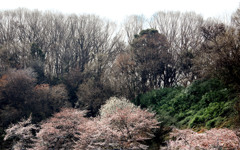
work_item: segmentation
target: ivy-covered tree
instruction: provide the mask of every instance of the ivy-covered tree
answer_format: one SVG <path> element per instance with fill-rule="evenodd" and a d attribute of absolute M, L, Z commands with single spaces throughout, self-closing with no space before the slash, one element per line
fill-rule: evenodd
<path fill-rule="evenodd" d="M 31 48 L 31 53 L 32 59 L 31 66 L 37 74 L 37 83 L 43 83 L 46 79 L 44 71 L 44 65 L 45 55 L 39 45 L 40 44 L 34 43 L 32 43 Z"/>
<path fill-rule="evenodd" d="M 45 57 L 45 55 L 41 49 L 39 45 L 40 44 L 34 43 L 32 43 L 31 48 L 31 57 L 32 55 L 33 59 L 37 59 L 38 61 L 38 59 L 43 61 Z"/>
<path fill-rule="evenodd" d="M 135 35 L 135 38 L 131 44 L 131 50 L 133 57 L 134 62 L 135 60 L 136 66 L 136 72 L 138 76 L 143 93 L 144 92 L 148 91 L 146 90 L 162 87 L 169 87 L 175 84 L 176 84 L 176 71 L 174 62 L 172 54 L 169 51 L 169 44 L 166 37 L 162 34 L 158 33 L 158 31 L 154 29 L 146 29 L 148 30 L 143 30 L 138 34 L 140 35 Z"/>

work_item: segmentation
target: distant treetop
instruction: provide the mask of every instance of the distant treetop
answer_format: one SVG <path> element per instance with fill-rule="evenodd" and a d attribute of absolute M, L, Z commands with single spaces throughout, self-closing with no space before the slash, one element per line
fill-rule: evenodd
<path fill-rule="evenodd" d="M 135 34 L 134 37 L 135 38 L 141 37 L 142 36 L 146 34 L 152 34 L 159 33 L 158 30 L 154 29 L 145 29 L 147 30 L 142 30 L 139 34 Z"/>
<path fill-rule="evenodd" d="M 158 30 L 154 29 L 145 29 L 147 30 L 143 30 L 138 34 L 141 36 L 145 34 L 153 34 L 158 33 Z"/>

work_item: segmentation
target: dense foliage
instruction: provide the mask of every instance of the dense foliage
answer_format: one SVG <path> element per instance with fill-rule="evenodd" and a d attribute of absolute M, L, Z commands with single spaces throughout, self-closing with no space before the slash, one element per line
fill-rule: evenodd
<path fill-rule="evenodd" d="M 190 86 L 186 88 L 181 87 L 175 88 L 165 88 L 157 90 L 154 90 L 145 94 L 140 94 L 137 98 L 133 100 L 134 103 L 144 108 L 148 107 L 153 109 L 159 116 L 161 121 L 169 125 L 174 125 L 179 127 L 183 127 L 198 128 L 203 127 L 208 128 L 224 126 L 227 127 L 231 126 L 230 122 L 233 117 L 236 117 L 236 112 L 234 109 L 234 105 L 237 99 L 236 95 L 232 93 L 230 89 L 223 85 L 220 81 L 215 79 L 210 79 L 212 80 L 196 81 Z"/>

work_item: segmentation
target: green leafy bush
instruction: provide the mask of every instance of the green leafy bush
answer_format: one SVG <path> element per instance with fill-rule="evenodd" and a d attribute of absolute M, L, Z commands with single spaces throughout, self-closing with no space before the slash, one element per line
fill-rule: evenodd
<path fill-rule="evenodd" d="M 142 107 L 147 107 L 153 109 L 159 115 L 159 119 L 163 124 L 170 125 L 174 125 L 178 127 L 185 127 L 198 128 L 203 127 L 210 128 L 220 126 L 234 116 L 234 104 L 236 98 L 233 93 L 218 80 L 214 79 L 208 80 L 200 80 L 196 81 L 186 88 L 181 87 L 169 88 L 165 88 L 148 92 L 149 93 L 139 95 L 136 99 L 133 100 L 134 103 Z"/>

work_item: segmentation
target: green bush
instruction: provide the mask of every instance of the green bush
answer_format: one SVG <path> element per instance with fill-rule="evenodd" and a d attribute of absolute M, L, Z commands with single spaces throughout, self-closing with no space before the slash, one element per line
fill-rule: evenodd
<path fill-rule="evenodd" d="M 222 121 L 223 123 L 225 119 L 221 117 L 217 117 L 217 118 L 212 119 L 207 122 L 206 121 L 206 126 L 208 129 L 213 128 L 217 126 L 221 125 Z"/>
<path fill-rule="evenodd" d="M 197 128 L 202 127 L 210 128 L 219 126 L 221 125 L 229 119 L 234 116 L 234 111 L 233 107 L 236 101 L 236 97 L 231 91 L 231 90 L 224 86 L 220 81 L 215 79 L 209 80 L 202 80 L 196 81 L 186 88 L 181 87 L 169 88 L 163 88 L 158 90 L 154 90 L 144 94 L 139 95 L 136 99 L 132 100 L 135 104 L 145 108 L 147 107 L 153 109 L 158 115 L 159 120 L 168 125 L 173 125 L 179 127 L 193 127 Z"/>
<path fill-rule="evenodd" d="M 196 116 L 195 115 L 191 121 L 190 119 L 189 126 L 191 128 L 196 127 L 200 125 L 204 124 L 205 120 L 205 118 L 202 114 L 201 116 L 197 115 Z"/>

